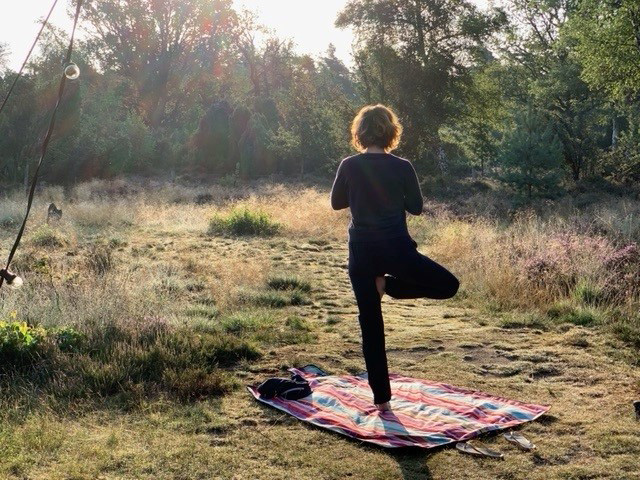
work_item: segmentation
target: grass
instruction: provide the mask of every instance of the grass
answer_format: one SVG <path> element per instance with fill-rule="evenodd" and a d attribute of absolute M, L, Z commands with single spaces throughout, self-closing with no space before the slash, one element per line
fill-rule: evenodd
<path fill-rule="evenodd" d="M 30 240 L 33 245 L 40 247 L 61 247 L 65 245 L 65 241 L 62 235 L 55 229 L 45 224 L 35 230 L 31 236 Z"/>
<path fill-rule="evenodd" d="M 640 468 L 640 440 L 630 406 L 640 383 L 640 330 L 632 242 L 639 240 L 634 205 L 602 204 L 577 213 L 559 205 L 553 216 L 517 215 L 509 223 L 483 215 L 455 216 L 446 205 L 430 205 L 431 215 L 412 218 L 410 228 L 422 251 L 460 276 L 465 294 L 449 302 L 383 300 L 390 371 L 485 391 L 515 399 L 552 405 L 551 414 L 524 426 L 522 432 L 539 446 L 535 454 L 522 453 L 495 436 L 482 437 L 484 442 L 506 454 L 503 462 L 484 462 L 447 448 L 431 452 L 400 452 L 375 449 L 306 425 L 255 402 L 243 386 L 286 374 L 287 367 L 314 363 L 333 374 L 364 371 L 356 307 L 345 270 L 347 213 L 329 210 L 326 190 L 269 184 L 243 187 L 210 186 L 211 202 L 194 203 L 202 188 L 167 186 L 112 200 L 108 181 L 77 186 L 71 203 L 56 199 L 66 212 L 61 223 L 51 230 L 62 244 L 31 241 L 43 235 L 46 205 L 36 205 L 15 265 L 27 282 L 21 290 L 2 290 L 0 318 L 15 325 L 0 330 L 6 348 L 0 386 L 0 478 L 281 478 L 292 475 L 299 478 L 418 479 L 502 478 L 527 479 L 631 478 Z M 251 219 L 258 234 L 234 233 L 237 221 L 222 222 L 220 233 L 205 235 L 211 216 L 229 221 L 232 211 L 263 212 L 278 228 L 275 238 Z M 15 333 L 24 323 L 37 341 L 32 344 Z M 594 234 L 599 231 L 618 232 L 609 238 Z M 11 240 L 9 231 L 0 233 L 3 243 Z"/>
<path fill-rule="evenodd" d="M 274 276 L 269 278 L 267 282 L 268 287 L 275 290 L 297 290 L 301 292 L 308 293 L 311 291 L 311 285 L 308 281 L 302 280 L 296 276 L 288 275 L 280 275 L 278 276 Z"/>

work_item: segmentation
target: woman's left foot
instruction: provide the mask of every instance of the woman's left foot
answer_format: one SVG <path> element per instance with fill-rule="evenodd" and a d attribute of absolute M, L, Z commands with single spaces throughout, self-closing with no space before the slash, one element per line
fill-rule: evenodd
<path fill-rule="evenodd" d="M 378 410 L 382 412 L 389 411 L 391 411 L 391 406 L 389 401 L 386 402 L 381 404 L 375 404 Z"/>
<path fill-rule="evenodd" d="M 383 298 L 385 291 L 386 284 L 386 280 L 384 276 L 380 276 L 375 278 L 376 287 L 380 296 L 381 300 Z"/>

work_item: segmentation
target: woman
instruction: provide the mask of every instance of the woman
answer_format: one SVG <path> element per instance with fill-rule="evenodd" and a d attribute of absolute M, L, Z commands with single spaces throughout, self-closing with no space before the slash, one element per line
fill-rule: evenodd
<path fill-rule="evenodd" d="M 455 296 L 459 286 L 457 278 L 440 265 L 417 251 L 417 245 L 408 232 L 405 214 L 421 215 L 423 206 L 423 197 L 414 167 L 409 161 L 389 153 L 399 145 L 402 128 L 396 116 L 389 108 L 379 104 L 362 108 L 353 121 L 351 128 L 353 146 L 362 153 L 343 159 L 338 167 L 331 194 L 332 209 L 350 208 L 348 272 L 358 306 L 365 362 L 376 408 L 381 411 L 391 410 L 391 394 L 387 363 L 381 301 L 384 294 L 397 299 L 421 298 L 444 299 Z"/>

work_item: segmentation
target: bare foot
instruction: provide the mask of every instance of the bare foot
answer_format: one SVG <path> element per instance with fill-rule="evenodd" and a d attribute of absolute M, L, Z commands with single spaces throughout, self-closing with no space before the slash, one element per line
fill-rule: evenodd
<path fill-rule="evenodd" d="M 391 406 L 389 401 L 386 402 L 381 404 L 375 404 L 378 410 L 382 412 L 389 411 L 391 411 Z"/>
<path fill-rule="evenodd" d="M 384 296 L 386 284 L 386 280 L 384 276 L 380 276 L 375 278 L 376 287 L 377 289 L 381 299 Z"/>

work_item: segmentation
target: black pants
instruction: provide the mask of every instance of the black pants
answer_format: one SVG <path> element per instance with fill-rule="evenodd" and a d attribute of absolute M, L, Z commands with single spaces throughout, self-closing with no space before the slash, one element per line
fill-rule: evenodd
<path fill-rule="evenodd" d="M 459 282 L 456 277 L 443 267 L 417 251 L 417 245 L 410 236 L 367 242 L 349 242 L 349 252 L 348 271 L 359 310 L 359 319 L 362 335 L 362 345 L 368 376 L 368 381 L 373 393 L 375 403 L 379 404 L 390 400 L 391 395 L 385 346 L 384 328 L 380 297 L 375 284 L 375 277 L 384 275 L 386 280 L 385 292 L 392 298 L 400 299 L 421 298 L 444 299 L 453 297 L 458 290 Z"/>

